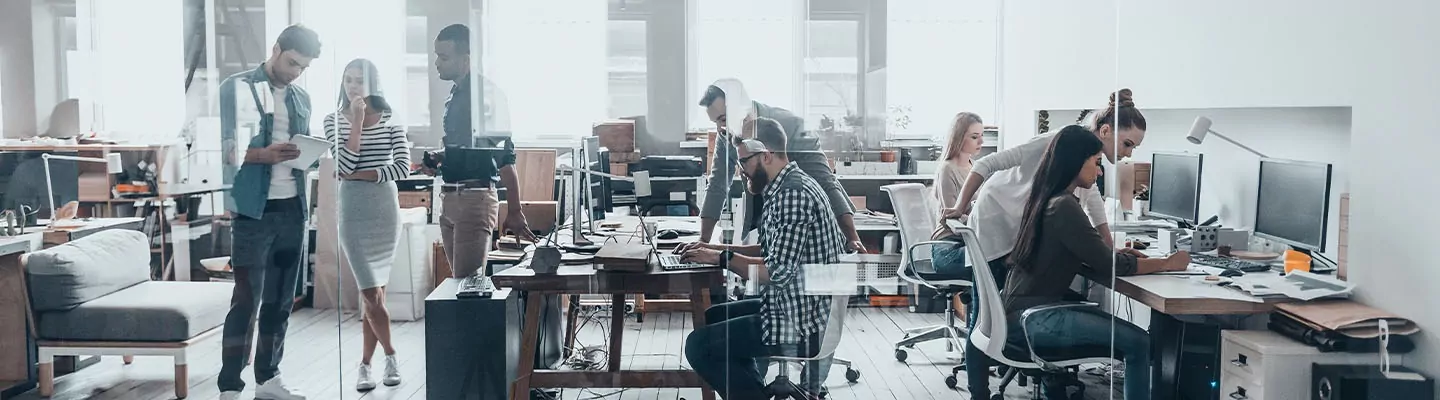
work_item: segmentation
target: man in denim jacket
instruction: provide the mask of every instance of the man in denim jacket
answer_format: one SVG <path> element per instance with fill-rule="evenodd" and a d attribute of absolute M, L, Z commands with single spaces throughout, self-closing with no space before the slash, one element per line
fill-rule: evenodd
<path fill-rule="evenodd" d="M 304 90 L 292 84 L 319 54 L 320 44 L 316 32 L 299 25 L 293 25 L 281 32 L 268 60 L 255 69 L 228 77 L 220 86 L 222 138 L 230 158 L 239 154 L 232 149 L 236 143 L 237 113 L 259 113 L 258 129 L 249 141 L 225 204 L 233 219 L 233 250 L 230 264 L 234 272 L 235 287 L 223 330 L 221 371 L 217 380 L 222 400 L 237 399 L 245 384 L 240 376 L 250 352 L 253 337 L 257 347 L 253 362 L 256 384 L 255 399 L 304 400 L 305 396 L 286 387 L 279 376 L 279 364 L 283 353 L 286 330 L 304 260 L 307 211 L 305 196 L 306 170 L 294 168 L 282 163 L 298 158 L 300 152 L 290 139 L 297 135 L 309 135 L 310 98 Z M 226 174 L 232 173 L 236 159 L 227 161 Z M 246 109 L 253 103 L 255 110 L 239 111 L 240 101 Z M 258 335 L 254 330 L 258 310 Z"/>

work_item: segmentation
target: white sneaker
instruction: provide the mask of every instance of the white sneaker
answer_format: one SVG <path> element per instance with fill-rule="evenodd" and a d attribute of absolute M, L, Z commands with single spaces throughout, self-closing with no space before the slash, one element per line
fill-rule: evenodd
<path fill-rule="evenodd" d="M 222 400 L 239 400 L 241 392 L 237 391 L 227 391 L 221 393 L 219 399 Z"/>
<path fill-rule="evenodd" d="M 358 374 L 357 382 L 355 387 L 357 391 L 364 392 L 372 390 L 376 388 L 376 384 L 371 377 L 371 366 L 367 364 L 360 364 Z"/>
<path fill-rule="evenodd" d="M 398 369 L 398 363 L 393 354 L 385 356 L 385 373 L 382 379 L 383 384 L 387 386 L 398 386 L 401 382 L 401 378 Z"/>
<path fill-rule="evenodd" d="M 255 400 L 306 400 L 306 397 L 298 391 L 287 388 L 279 375 L 268 380 L 256 388 L 255 395 Z"/>

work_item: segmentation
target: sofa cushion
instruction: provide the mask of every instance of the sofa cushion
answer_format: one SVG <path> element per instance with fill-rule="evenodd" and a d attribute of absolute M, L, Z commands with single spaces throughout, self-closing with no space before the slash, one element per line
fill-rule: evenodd
<path fill-rule="evenodd" d="M 151 254 L 148 237 L 142 232 L 116 229 L 96 233 L 71 242 L 30 254 L 26 262 L 26 271 L 29 281 L 32 306 L 36 312 L 67 310 L 87 302 L 126 288 L 149 279 Z"/>
<path fill-rule="evenodd" d="M 144 342 L 183 341 L 222 324 L 227 313 L 233 287 L 232 283 L 151 281 L 142 283 L 85 303 L 68 311 L 53 311 L 40 314 L 38 318 L 38 333 L 43 340 L 136 341 Z"/>

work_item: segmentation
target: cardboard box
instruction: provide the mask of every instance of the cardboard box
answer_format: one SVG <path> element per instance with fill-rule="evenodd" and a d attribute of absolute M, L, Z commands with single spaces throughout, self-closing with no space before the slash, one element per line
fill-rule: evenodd
<path fill-rule="evenodd" d="M 622 152 L 615 152 L 613 151 L 609 153 L 611 163 L 622 163 L 627 164 L 638 163 L 642 157 L 640 152 L 636 151 Z"/>
<path fill-rule="evenodd" d="M 608 149 L 613 153 L 635 152 L 635 121 L 627 120 L 612 120 L 601 122 L 593 126 L 592 131 L 594 136 L 599 137 L 599 142 L 601 146 Z"/>
<path fill-rule="evenodd" d="M 543 233 L 551 231 L 555 226 L 555 220 L 557 216 L 558 208 L 558 201 L 521 201 L 521 208 L 532 231 L 537 231 Z M 500 201 L 496 230 L 502 231 L 508 215 L 508 201 Z"/>

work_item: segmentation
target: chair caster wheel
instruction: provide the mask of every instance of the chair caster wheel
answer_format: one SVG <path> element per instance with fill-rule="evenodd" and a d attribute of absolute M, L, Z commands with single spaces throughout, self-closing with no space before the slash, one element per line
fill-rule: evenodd
<path fill-rule="evenodd" d="M 845 375 L 847 381 L 851 383 L 857 383 L 860 377 L 860 372 L 852 368 L 847 368 Z"/>
<path fill-rule="evenodd" d="M 908 353 L 903 349 L 896 349 L 894 355 L 897 361 L 904 363 L 908 357 Z"/>
<path fill-rule="evenodd" d="M 958 386 L 958 379 L 954 376 L 947 376 L 945 379 L 945 385 L 950 389 L 956 389 Z"/>

